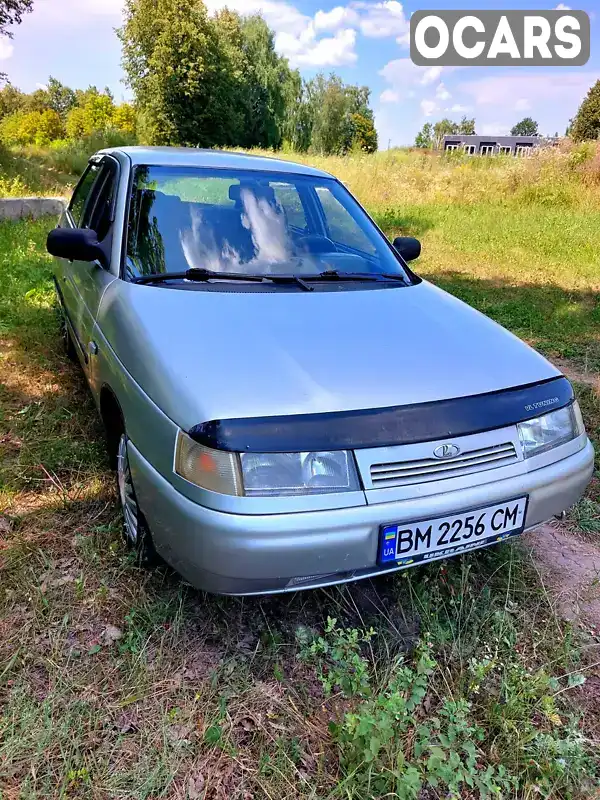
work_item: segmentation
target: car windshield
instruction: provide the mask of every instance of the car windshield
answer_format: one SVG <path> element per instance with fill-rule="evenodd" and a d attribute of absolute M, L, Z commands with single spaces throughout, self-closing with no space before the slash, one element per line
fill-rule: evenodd
<path fill-rule="evenodd" d="M 126 271 L 129 279 L 156 274 L 185 272 L 190 269 L 226 274 L 315 276 L 323 273 L 388 275 L 408 278 L 400 260 L 390 245 L 346 189 L 334 179 L 266 171 L 143 166 L 135 171 L 129 218 Z"/>

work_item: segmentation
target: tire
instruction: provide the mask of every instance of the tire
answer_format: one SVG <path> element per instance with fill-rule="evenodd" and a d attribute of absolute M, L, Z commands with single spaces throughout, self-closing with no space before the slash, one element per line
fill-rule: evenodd
<path fill-rule="evenodd" d="M 70 361 L 78 363 L 78 356 L 76 348 L 74 344 L 65 318 L 64 317 L 62 327 L 63 345 L 65 353 Z"/>
<path fill-rule="evenodd" d="M 151 533 L 143 514 L 139 507 L 135 493 L 129 462 L 127 449 L 128 439 L 124 431 L 120 436 L 116 458 L 117 476 L 117 487 L 123 515 L 123 534 L 127 547 L 134 553 L 136 564 L 141 567 L 148 568 L 155 566 L 160 560 L 153 543 Z"/>
<path fill-rule="evenodd" d="M 76 348 L 69 330 L 66 314 L 58 289 L 56 293 L 58 305 L 58 312 L 60 316 L 61 335 L 63 343 L 63 349 L 69 360 L 74 362 L 78 362 L 78 356 Z"/>

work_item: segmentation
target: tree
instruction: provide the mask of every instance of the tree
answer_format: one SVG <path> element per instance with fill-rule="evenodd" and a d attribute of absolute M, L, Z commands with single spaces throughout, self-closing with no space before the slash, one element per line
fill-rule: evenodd
<path fill-rule="evenodd" d="M 126 0 L 124 25 L 119 32 L 123 47 L 123 66 L 136 100 L 138 134 L 151 144 L 183 144 L 208 147 L 218 145 L 259 146 L 277 149 L 286 141 L 298 150 L 312 149 L 324 153 L 344 153 L 355 147 L 370 151 L 377 147 L 377 140 L 367 87 L 345 86 L 339 77 L 319 75 L 306 83 L 275 50 L 274 34 L 259 15 L 243 17 L 227 8 L 210 17 L 202 0 Z"/>
<path fill-rule="evenodd" d="M 0 91 L 0 119 L 4 117 L 15 113 L 15 112 L 23 109 L 25 105 L 27 96 L 17 88 L 10 83 L 7 83 Z"/>
<path fill-rule="evenodd" d="M 71 139 L 76 139 L 91 135 L 97 132 L 102 132 L 113 126 L 115 110 L 111 96 L 94 90 L 79 93 L 79 98 L 83 101 L 71 109 L 66 118 L 66 134 Z"/>
<path fill-rule="evenodd" d="M 372 152 L 377 149 L 377 135 L 374 124 L 373 113 L 369 105 L 370 90 L 365 87 L 344 84 L 340 77 L 334 74 L 326 77 L 320 72 L 315 78 L 303 84 L 298 103 L 297 118 L 301 120 L 303 128 L 304 147 L 299 149 L 308 149 L 321 154 L 344 154 L 355 148 L 367 152 Z"/>
<path fill-rule="evenodd" d="M 600 79 L 589 90 L 568 130 L 568 134 L 577 142 L 587 140 L 598 139 L 600 135 Z"/>
<path fill-rule="evenodd" d="M 447 118 L 444 118 L 433 125 L 433 135 L 434 147 L 439 150 L 443 142 L 444 136 L 449 135 L 455 135 L 459 133 L 459 127 L 458 123 L 452 121 Z"/>
<path fill-rule="evenodd" d="M 476 135 L 475 124 L 475 118 L 468 119 L 465 115 L 462 119 L 458 125 L 456 133 L 463 135 Z"/>
<path fill-rule="evenodd" d="M 33 0 L 0 0 L 0 35 L 8 36 L 12 38 L 13 34 L 7 29 L 11 25 L 21 23 L 23 14 L 32 11 Z"/>
<path fill-rule="evenodd" d="M 434 147 L 438 150 L 441 146 L 446 135 L 475 135 L 475 118 L 470 119 L 463 115 L 462 120 L 458 123 L 446 118 L 437 122 L 433 125 L 430 123 L 425 123 L 415 140 L 415 146 L 423 148 Z"/>
<path fill-rule="evenodd" d="M 24 96 L 23 108 L 28 111 L 36 111 L 41 112 L 49 108 L 49 97 L 45 88 L 38 88 L 33 92 Z"/>
<path fill-rule="evenodd" d="M 372 118 L 368 118 L 359 113 L 355 113 L 350 116 L 352 127 L 352 147 L 369 154 L 376 152 L 378 148 L 378 135 Z"/>
<path fill-rule="evenodd" d="M 287 61 L 275 52 L 274 36 L 263 18 L 258 15 L 253 15 L 241 20 L 241 47 L 245 61 L 243 81 L 244 111 L 244 123 L 241 143 L 247 146 L 260 146 L 268 148 L 279 148 L 283 140 L 288 110 L 297 85 L 300 81 L 299 73 L 290 69 Z"/>
<path fill-rule="evenodd" d="M 83 107 L 85 118 L 86 133 L 90 134 L 99 131 L 104 131 L 112 125 L 114 106 L 111 96 L 105 94 L 91 95 Z"/>
<path fill-rule="evenodd" d="M 41 146 L 47 145 L 52 141 L 59 139 L 64 135 L 64 127 L 63 122 L 58 112 L 52 109 L 46 109 L 40 113 L 37 130 L 35 138 L 35 144 Z"/>
<path fill-rule="evenodd" d="M 433 124 L 426 122 L 415 138 L 415 147 L 420 148 L 432 148 L 434 144 L 433 135 Z"/>
<path fill-rule="evenodd" d="M 124 103 L 114 108 L 112 119 L 112 123 L 115 128 L 127 134 L 134 135 L 136 131 L 136 112 L 134 107 L 128 103 Z"/>
<path fill-rule="evenodd" d="M 511 130 L 511 136 L 539 136 L 538 123 L 530 117 L 526 117 L 514 126 Z"/>
<path fill-rule="evenodd" d="M 68 138 L 74 140 L 82 138 L 86 132 L 86 117 L 84 109 L 79 106 L 77 106 L 68 113 L 66 121 L 66 133 Z"/>
<path fill-rule="evenodd" d="M 311 139 L 311 149 L 321 154 L 337 154 L 343 152 L 350 143 L 351 134 L 347 112 L 347 100 L 343 82 L 339 76 L 333 74 L 326 78 L 323 74 L 319 74 L 311 83 L 310 94 L 314 117 Z"/>
<path fill-rule="evenodd" d="M 239 82 L 239 64 L 232 63 L 232 50 L 227 44 L 228 37 L 209 16 L 201 0 L 126 0 L 124 26 L 118 31 L 123 47 L 123 63 L 128 83 L 135 95 L 137 105 L 142 113 L 145 136 L 154 144 L 185 144 L 203 146 L 235 144 L 235 132 L 239 124 L 240 99 L 236 89 Z"/>
<path fill-rule="evenodd" d="M 76 93 L 70 88 L 63 84 L 58 80 L 50 75 L 47 85 L 47 94 L 49 107 L 58 113 L 63 120 L 65 120 L 69 112 L 76 104 Z"/>

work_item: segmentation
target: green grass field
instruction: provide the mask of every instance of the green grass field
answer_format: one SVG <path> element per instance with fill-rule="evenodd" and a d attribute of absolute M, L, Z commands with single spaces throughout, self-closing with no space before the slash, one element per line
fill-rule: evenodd
<path fill-rule="evenodd" d="M 589 800 L 598 789 L 600 777 L 597 681 L 599 631 L 565 623 L 555 614 L 555 601 L 523 542 L 367 583 L 276 598 L 228 599 L 205 596 L 188 587 L 166 569 L 147 574 L 135 568 L 120 539 L 120 517 L 95 412 L 79 371 L 63 357 L 44 238 L 52 220 L 0 225 L 0 797 L 275 799 L 280 797 L 337 799 L 550 798 Z M 424 253 L 416 268 L 421 274 L 476 306 L 551 356 L 561 356 L 580 372 L 593 372 L 600 367 L 597 249 L 600 237 L 595 188 L 578 173 L 566 180 L 562 206 L 547 201 L 547 192 L 524 201 L 525 184 L 506 177 L 511 169 L 531 171 L 529 187 L 543 184 L 538 165 L 437 163 L 400 156 L 395 166 L 388 158 L 333 160 L 327 166 L 351 185 L 388 235 L 413 234 L 423 239 Z M 595 539 L 600 526 L 596 484 L 569 525 Z M 600 402 L 592 387 L 579 386 L 590 434 L 600 439 Z M 464 186 L 463 198 L 443 194 L 451 175 Z M 518 186 L 513 195 L 501 196 L 502 183 Z M 580 181 L 581 194 L 570 194 L 573 181 Z"/>

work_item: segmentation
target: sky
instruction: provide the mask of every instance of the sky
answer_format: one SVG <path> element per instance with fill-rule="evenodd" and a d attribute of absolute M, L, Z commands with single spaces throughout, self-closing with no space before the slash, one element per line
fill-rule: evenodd
<path fill-rule="evenodd" d="M 539 122 L 540 132 L 547 135 L 562 134 L 589 88 L 600 76 L 600 0 L 586 0 L 580 5 L 532 0 L 520 4 L 494 0 L 490 3 L 470 0 L 406 0 L 351 0 L 345 4 L 320 0 L 204 0 L 210 12 L 226 6 L 242 13 L 261 12 L 276 34 L 276 48 L 308 79 L 320 71 L 337 72 L 346 82 L 369 86 L 381 150 L 390 146 L 411 144 L 422 125 L 446 117 L 460 121 L 461 116 L 475 117 L 477 133 L 490 136 L 506 134 L 522 117 L 531 116 Z M 590 62 L 582 67 L 479 67 L 447 68 L 414 66 L 409 57 L 409 20 L 412 12 L 423 9 L 508 9 L 512 8 L 531 9 L 571 8 L 588 12 L 591 18 L 592 42 Z M 45 83 L 50 75 L 75 88 L 109 87 L 117 100 L 131 99 L 120 65 L 120 45 L 114 29 L 121 24 L 123 0 L 34 0 L 34 9 L 14 31 L 14 39 L 0 39 L 0 71 L 6 72 L 13 84 L 28 92 Z"/>

